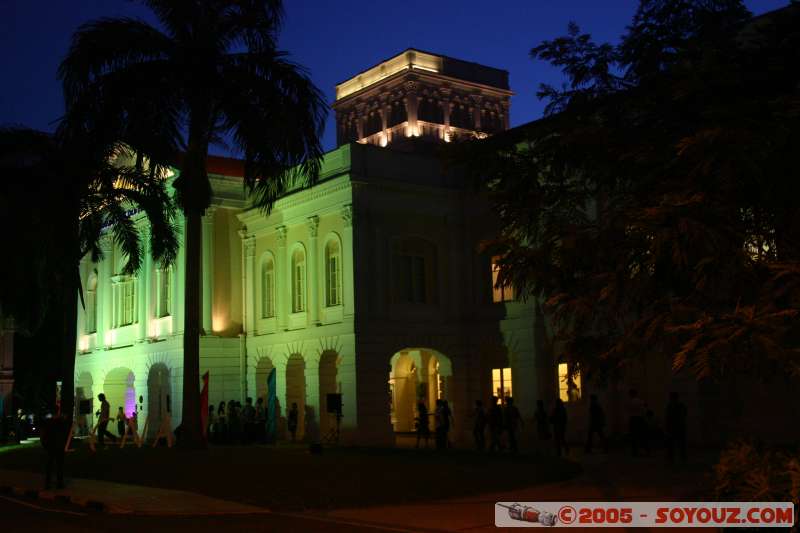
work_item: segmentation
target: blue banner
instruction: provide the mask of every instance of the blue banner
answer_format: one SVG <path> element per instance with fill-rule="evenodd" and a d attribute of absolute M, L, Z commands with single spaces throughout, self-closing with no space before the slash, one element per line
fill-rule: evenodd
<path fill-rule="evenodd" d="M 274 443 L 277 438 L 277 407 L 276 384 L 276 370 L 274 367 L 270 372 L 267 378 L 267 388 L 268 392 L 267 407 L 266 439 L 267 443 Z"/>

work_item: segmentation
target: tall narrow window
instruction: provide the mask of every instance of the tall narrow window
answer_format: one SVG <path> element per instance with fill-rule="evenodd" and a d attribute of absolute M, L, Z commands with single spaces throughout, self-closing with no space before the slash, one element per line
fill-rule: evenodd
<path fill-rule="evenodd" d="M 172 272 L 171 266 L 158 271 L 158 303 L 157 307 L 158 313 L 158 317 L 163 317 L 171 314 Z"/>
<path fill-rule="evenodd" d="M 492 385 L 493 395 L 498 398 L 498 403 L 503 403 L 504 405 L 506 399 L 512 397 L 512 379 L 511 368 L 497 368 L 492 370 Z"/>
<path fill-rule="evenodd" d="M 420 239 L 409 239 L 395 242 L 394 253 L 393 275 L 394 279 L 394 295 L 395 301 L 403 303 L 424 304 L 436 303 L 436 249 L 434 244 Z"/>
<path fill-rule="evenodd" d="M 96 333 L 97 290 L 97 276 L 95 272 L 88 277 L 85 306 L 85 334 Z"/>
<path fill-rule="evenodd" d="M 342 304 L 341 285 L 341 255 L 339 243 L 335 240 L 330 240 L 326 246 L 325 251 L 325 260 L 326 268 L 325 272 L 326 292 L 326 303 L 328 307 L 336 306 Z"/>
<path fill-rule="evenodd" d="M 569 374 L 568 363 L 560 363 L 558 366 L 558 373 L 559 395 L 560 399 L 565 402 L 576 401 L 580 399 L 581 395 L 581 380 L 580 373 L 577 372 L 571 376 Z"/>
<path fill-rule="evenodd" d="M 509 284 L 498 286 L 498 281 L 501 272 L 501 268 L 499 263 L 500 259 L 499 257 L 493 257 L 491 264 L 492 275 L 493 301 L 495 303 L 513 301 L 515 297 L 514 292 L 514 287 Z"/>
<path fill-rule="evenodd" d="M 115 276 L 112 280 L 112 296 L 113 300 L 112 319 L 112 324 L 115 328 L 129 325 L 137 322 L 136 293 L 136 279 L 128 276 Z"/>
<path fill-rule="evenodd" d="M 274 278 L 274 263 L 272 259 L 267 259 L 262 263 L 261 280 L 261 318 L 267 318 L 274 317 Z"/>
<path fill-rule="evenodd" d="M 292 311 L 296 313 L 305 311 L 306 307 L 306 294 L 305 287 L 306 283 L 305 266 L 305 255 L 303 251 L 299 249 L 294 252 L 292 259 Z"/>

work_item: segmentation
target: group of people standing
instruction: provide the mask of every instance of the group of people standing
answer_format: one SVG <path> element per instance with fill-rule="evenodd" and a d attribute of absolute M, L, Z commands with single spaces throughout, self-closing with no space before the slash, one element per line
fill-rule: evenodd
<path fill-rule="evenodd" d="M 449 432 L 453 425 L 453 416 L 447 400 L 437 399 L 434 413 L 435 435 L 435 445 L 437 450 L 444 450 L 451 447 L 449 436 Z M 430 414 L 424 400 L 420 399 L 417 405 L 417 416 L 415 420 L 417 437 L 416 447 L 419 447 L 420 441 L 424 441 L 426 449 L 430 436 Z"/>
<path fill-rule="evenodd" d="M 207 421 L 207 432 L 210 441 L 218 444 L 233 443 L 245 444 L 255 442 L 265 442 L 267 437 L 266 427 L 267 421 L 267 414 L 263 398 L 258 398 L 254 406 L 252 397 L 247 397 L 243 407 L 240 401 L 231 400 L 227 402 L 221 401 L 218 407 L 210 406 Z"/>
<path fill-rule="evenodd" d="M 491 396 L 488 412 L 484 408 L 482 400 L 476 401 L 473 413 L 473 436 L 476 448 L 480 451 L 486 450 L 486 433 L 488 428 L 489 438 L 489 452 L 493 453 L 504 450 L 507 443 L 510 452 L 515 454 L 518 450 L 517 437 L 518 432 L 523 425 L 523 421 L 518 408 L 514 405 L 513 398 L 506 398 L 503 405 L 497 396 Z M 503 438 L 505 435 L 505 444 Z"/>

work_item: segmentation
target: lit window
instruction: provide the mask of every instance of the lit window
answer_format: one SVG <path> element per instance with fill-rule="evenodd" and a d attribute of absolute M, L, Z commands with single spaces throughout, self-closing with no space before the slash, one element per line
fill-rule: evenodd
<path fill-rule="evenodd" d="M 502 286 L 497 286 L 501 268 L 499 263 L 500 257 L 494 257 L 491 264 L 492 274 L 493 302 L 496 303 L 511 301 L 515 298 L 513 286 L 509 284 Z"/>
<path fill-rule="evenodd" d="M 163 269 L 158 269 L 158 284 L 157 305 L 158 317 L 164 317 L 171 314 L 171 285 L 172 269 L 168 267 Z"/>
<path fill-rule="evenodd" d="M 567 363 L 560 363 L 558 366 L 558 374 L 559 396 L 562 401 L 567 402 L 576 401 L 580 399 L 581 393 L 581 380 L 580 373 L 576 372 L 571 378 L 569 375 Z"/>
<path fill-rule="evenodd" d="M 305 287 L 306 282 L 305 269 L 305 256 L 303 251 L 298 249 L 294 253 L 292 259 L 292 311 L 296 313 L 305 311 L 306 304 Z"/>
<path fill-rule="evenodd" d="M 89 278 L 87 285 L 86 299 L 85 304 L 85 334 L 96 333 L 97 290 L 97 276 L 94 272 Z"/>
<path fill-rule="evenodd" d="M 269 318 L 274 317 L 274 264 L 272 259 L 267 259 L 262 265 L 261 309 L 261 318 Z"/>
<path fill-rule="evenodd" d="M 511 368 L 498 368 L 492 370 L 492 385 L 493 395 L 498 398 L 498 403 L 505 403 L 505 399 L 512 397 L 512 377 Z"/>
<path fill-rule="evenodd" d="M 325 256 L 326 272 L 325 270 L 326 292 L 326 303 L 328 307 L 341 305 L 341 258 L 340 247 L 338 241 L 332 240 L 326 245 Z"/>
<path fill-rule="evenodd" d="M 138 321 L 136 314 L 137 309 L 136 302 L 136 279 L 128 276 L 115 276 L 112 280 L 112 298 L 113 302 L 112 313 L 112 327 L 116 328 L 129 325 Z"/>

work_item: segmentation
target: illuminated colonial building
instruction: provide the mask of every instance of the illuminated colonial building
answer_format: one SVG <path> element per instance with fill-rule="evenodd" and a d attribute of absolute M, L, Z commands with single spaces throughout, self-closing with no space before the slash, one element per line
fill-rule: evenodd
<path fill-rule="evenodd" d="M 240 161 L 211 157 L 208 169 L 214 193 L 213 205 L 203 218 L 203 290 L 200 372 L 210 371 L 210 403 L 268 396 L 267 375 L 276 369 L 276 392 L 282 415 L 293 402 L 300 406 L 302 429 L 306 414 L 319 422 L 323 433 L 333 426 L 333 417 L 326 412 L 326 394 L 339 392 L 343 399 L 342 437 L 350 442 L 391 444 L 397 433 L 414 431 L 417 400 L 422 399 L 433 413 L 435 400 L 448 399 L 454 414 L 458 439 L 468 438 L 471 426 L 468 417 L 476 399 L 513 395 L 525 419 L 531 419 L 539 395 L 557 388 L 557 374 L 534 340 L 543 340 L 545 325 L 533 305 L 516 302 L 512 288 L 494 289 L 497 271 L 489 257 L 478 252 L 479 242 L 495 235 L 496 223 L 485 200 L 465 188 L 462 180 L 445 172 L 437 159 L 414 150 L 414 142 L 492 133 L 507 128 L 509 94 L 507 72 L 411 49 L 337 86 L 336 115 L 340 147 L 325 155 L 320 181 L 314 187 L 294 190 L 279 200 L 269 215 L 249 207 L 243 192 Z M 96 265 L 86 258 L 82 265 L 87 307 L 79 310 L 79 342 L 76 370 L 76 395 L 90 398 L 104 391 L 114 409 L 121 404 L 130 413 L 139 402 L 153 429 L 170 405 L 174 424 L 181 422 L 183 302 L 185 256 L 182 249 L 173 268 L 161 270 L 149 259 L 137 277 L 122 276 L 123 256 L 107 239 L 104 260 Z"/>

